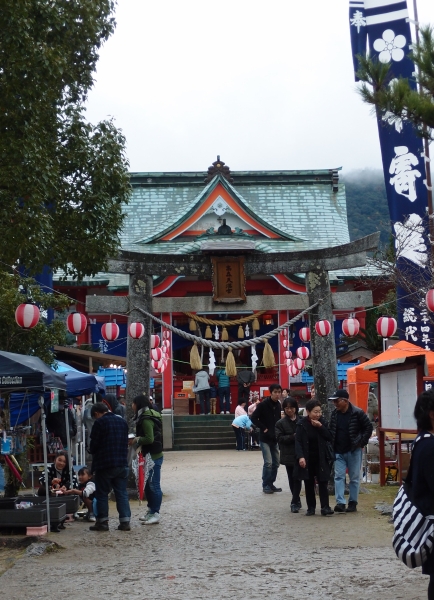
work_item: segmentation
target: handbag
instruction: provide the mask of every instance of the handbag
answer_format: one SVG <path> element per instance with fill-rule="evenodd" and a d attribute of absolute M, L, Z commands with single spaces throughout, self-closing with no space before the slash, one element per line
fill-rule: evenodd
<path fill-rule="evenodd" d="M 392 544 L 396 554 L 408 568 L 414 568 L 422 566 L 433 549 L 434 543 L 434 515 L 424 517 L 411 499 L 411 490 L 408 484 L 404 483 L 399 490 L 393 505 L 393 520 L 395 532 L 393 538 Z M 416 438 L 414 445 L 421 439 L 427 437 L 431 437 L 431 434 L 425 434 Z M 412 463 L 411 458 L 407 481 L 411 481 Z"/>

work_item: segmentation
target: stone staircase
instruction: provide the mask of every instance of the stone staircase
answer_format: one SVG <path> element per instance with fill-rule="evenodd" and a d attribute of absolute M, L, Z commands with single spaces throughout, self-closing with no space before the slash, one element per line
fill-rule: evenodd
<path fill-rule="evenodd" d="M 235 415 L 219 415 L 206 415 L 174 416 L 174 443 L 173 450 L 210 450 L 235 449 L 235 437 L 231 425 Z"/>

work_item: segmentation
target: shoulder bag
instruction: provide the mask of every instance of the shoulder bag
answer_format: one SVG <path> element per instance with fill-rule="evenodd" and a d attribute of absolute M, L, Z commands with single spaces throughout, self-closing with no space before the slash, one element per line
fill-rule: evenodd
<path fill-rule="evenodd" d="M 411 488 L 406 482 L 401 486 L 393 505 L 393 520 L 395 532 L 393 538 L 392 544 L 396 554 L 408 568 L 414 568 L 422 566 L 433 549 L 434 543 L 434 516 L 430 515 L 426 517 L 422 515 L 411 499 Z M 431 437 L 431 434 L 424 434 L 416 438 L 414 445 L 424 438 Z M 412 457 L 407 479 L 411 483 L 412 462 Z"/>

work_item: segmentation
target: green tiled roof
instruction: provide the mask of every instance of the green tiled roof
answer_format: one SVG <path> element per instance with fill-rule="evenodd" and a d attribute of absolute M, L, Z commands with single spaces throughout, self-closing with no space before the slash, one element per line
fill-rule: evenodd
<path fill-rule="evenodd" d="M 131 249 L 138 243 L 142 252 L 155 252 L 155 241 L 182 222 L 200 204 L 219 179 L 251 214 L 284 237 L 299 241 L 296 246 L 280 247 L 281 241 L 273 240 L 274 244 L 263 251 L 305 250 L 339 245 L 350 241 L 346 209 L 345 189 L 343 184 L 337 185 L 337 191 L 333 191 L 331 170 L 320 171 L 250 172 L 231 172 L 234 182 L 230 184 L 219 175 L 206 186 L 203 182 L 204 174 L 139 173 L 130 175 L 133 191 L 127 211 L 127 218 L 121 236 L 121 244 L 123 249 Z M 160 252 L 172 251 L 167 246 L 158 244 Z M 202 179 L 199 185 L 199 175 Z"/>

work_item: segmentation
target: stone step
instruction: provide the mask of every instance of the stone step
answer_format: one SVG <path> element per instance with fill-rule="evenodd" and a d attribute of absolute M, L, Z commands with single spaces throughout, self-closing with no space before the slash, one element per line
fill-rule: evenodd
<path fill-rule="evenodd" d="M 216 437 L 214 438 L 230 437 L 228 436 L 235 437 L 232 429 L 226 429 L 221 430 L 217 428 L 207 428 L 205 429 L 188 430 L 180 429 L 175 429 L 174 433 L 175 437 L 179 437 L 183 438 L 190 437 L 195 437 L 199 436 L 204 437 Z"/>
<path fill-rule="evenodd" d="M 233 414 L 225 415 L 216 414 L 218 415 L 196 415 L 174 416 L 173 419 L 174 423 L 178 424 L 179 423 L 191 422 L 198 423 L 208 422 L 231 421 L 235 418 Z"/>
<path fill-rule="evenodd" d="M 235 444 L 234 442 L 231 444 L 221 444 L 213 443 L 199 444 L 195 443 L 185 444 L 186 443 L 180 444 L 175 444 L 172 450 L 185 451 L 192 451 L 215 450 L 235 450 Z"/>
<path fill-rule="evenodd" d="M 217 431 L 221 432 L 226 431 L 232 431 L 231 423 L 225 423 L 219 424 L 217 423 L 208 425 L 198 424 L 196 425 L 187 423 L 185 424 L 174 424 L 174 431 L 184 431 L 182 432 L 189 431 L 193 432 L 196 431 L 209 431 L 207 432 Z"/>
<path fill-rule="evenodd" d="M 230 436 L 205 436 L 200 434 L 196 436 L 181 436 L 175 435 L 174 439 L 175 443 L 204 443 L 208 442 L 217 443 L 228 443 L 232 442 L 235 443 L 235 437 L 233 434 Z"/>

